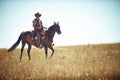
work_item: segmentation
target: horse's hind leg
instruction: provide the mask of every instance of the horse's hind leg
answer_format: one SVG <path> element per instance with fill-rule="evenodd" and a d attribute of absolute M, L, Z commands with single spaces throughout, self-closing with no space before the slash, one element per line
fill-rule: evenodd
<path fill-rule="evenodd" d="M 50 45 L 49 47 L 52 51 L 52 53 L 50 57 L 51 59 L 54 53 L 54 50 L 52 46 Z"/>
<path fill-rule="evenodd" d="M 21 63 L 23 51 L 25 46 L 25 42 L 22 42 L 22 46 L 21 50 L 20 61 Z"/>
<path fill-rule="evenodd" d="M 28 49 L 27 51 L 28 55 L 30 61 L 31 59 L 30 54 L 31 46 L 32 45 L 28 44 Z"/>

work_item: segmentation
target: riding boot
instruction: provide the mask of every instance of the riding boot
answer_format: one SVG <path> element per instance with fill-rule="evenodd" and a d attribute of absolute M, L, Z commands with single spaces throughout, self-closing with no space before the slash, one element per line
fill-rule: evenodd
<path fill-rule="evenodd" d="M 38 40 L 37 42 L 37 37 L 34 37 L 34 42 L 36 47 L 39 47 Z"/>
<path fill-rule="evenodd" d="M 42 36 L 40 34 L 40 48 L 44 47 L 43 46 L 43 44 L 41 43 L 43 43 L 41 38 Z"/>

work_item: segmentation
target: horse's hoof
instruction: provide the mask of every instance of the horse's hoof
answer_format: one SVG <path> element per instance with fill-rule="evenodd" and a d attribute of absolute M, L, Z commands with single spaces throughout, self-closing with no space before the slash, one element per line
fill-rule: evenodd
<path fill-rule="evenodd" d="M 21 61 L 18 63 L 21 64 Z"/>

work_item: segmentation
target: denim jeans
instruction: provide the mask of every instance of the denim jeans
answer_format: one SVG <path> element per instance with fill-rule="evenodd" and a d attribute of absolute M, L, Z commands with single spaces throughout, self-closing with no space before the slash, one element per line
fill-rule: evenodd
<path fill-rule="evenodd" d="M 41 35 L 40 37 L 40 32 L 38 31 L 36 31 L 37 37 L 38 46 L 40 46 L 40 45 L 41 40 L 40 42 L 41 38 L 40 40 Z"/>

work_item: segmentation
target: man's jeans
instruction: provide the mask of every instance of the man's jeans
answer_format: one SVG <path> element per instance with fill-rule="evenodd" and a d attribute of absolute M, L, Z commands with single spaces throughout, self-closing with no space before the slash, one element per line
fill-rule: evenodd
<path fill-rule="evenodd" d="M 38 42 L 37 46 L 40 46 L 40 36 L 41 38 L 40 33 L 39 31 L 36 31 L 37 37 L 37 42 Z"/>

